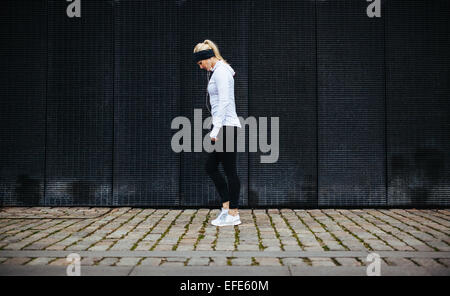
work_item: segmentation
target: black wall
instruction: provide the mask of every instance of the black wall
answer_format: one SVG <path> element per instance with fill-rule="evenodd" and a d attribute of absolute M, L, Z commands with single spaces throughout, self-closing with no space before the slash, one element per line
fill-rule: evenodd
<path fill-rule="evenodd" d="M 209 38 L 218 44 L 222 54 L 236 71 L 235 86 L 237 114 L 244 119 L 266 117 L 270 132 L 271 117 L 279 117 L 279 157 L 276 163 L 261 163 L 262 152 L 249 152 L 249 140 L 247 128 L 246 151 L 238 154 L 238 173 L 242 181 L 240 207 L 447 207 L 450 203 L 450 4 L 447 0 L 399 0 L 381 1 L 381 18 L 369 18 L 365 11 L 370 2 L 363 0 L 304 1 L 298 0 L 171 1 L 167 0 L 81 0 L 81 18 L 67 18 L 66 8 L 70 3 L 63 0 L 6 0 L 0 2 L 0 201 L 3 206 L 140 206 L 163 207 L 216 207 L 220 205 L 219 196 L 204 169 L 207 151 L 173 153 L 170 143 L 176 130 L 171 129 L 171 121 L 178 116 L 186 116 L 194 124 L 194 109 L 202 109 L 202 120 L 210 116 L 205 104 L 206 74 L 191 61 L 191 53 L 196 43 Z"/>

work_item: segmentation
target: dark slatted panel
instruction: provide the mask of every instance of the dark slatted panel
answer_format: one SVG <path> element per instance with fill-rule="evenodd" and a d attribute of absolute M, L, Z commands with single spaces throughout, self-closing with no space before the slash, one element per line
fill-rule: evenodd
<path fill-rule="evenodd" d="M 195 45 L 207 39 L 211 40 L 217 44 L 222 55 L 236 72 L 235 78 L 235 94 L 236 112 L 239 117 L 246 118 L 248 106 L 248 35 L 249 1 L 217 1 L 204 0 L 200 1 L 179 1 L 180 17 L 180 58 L 181 80 L 180 115 L 189 118 L 193 129 L 194 123 L 194 109 L 202 109 L 202 119 L 204 120 L 211 115 L 205 105 L 205 96 L 207 84 L 206 71 L 201 69 L 192 62 L 192 53 Z M 212 181 L 206 173 L 204 167 L 208 154 L 202 147 L 202 152 L 181 152 L 181 181 L 180 186 L 181 202 L 183 206 L 220 206 L 220 197 Z M 241 183 L 240 205 L 247 205 L 248 179 L 248 154 L 244 152 L 238 152 L 237 169 Z M 203 138 L 210 131 L 206 128 L 202 133 Z M 192 137 L 191 151 L 193 151 L 194 138 Z"/>
<path fill-rule="evenodd" d="M 46 51 L 47 43 L 46 39 L 47 29 L 46 1 L 7 0 L 0 2 L 0 71 L 0 205 L 8 206 L 17 205 L 37 205 L 43 203 L 44 183 L 45 129 L 45 107 L 47 56 Z"/>
<path fill-rule="evenodd" d="M 279 131 L 279 147 L 264 153 L 258 143 L 257 152 L 251 152 L 248 142 L 238 157 L 238 171 L 241 181 L 241 207 L 292 207 L 449 206 L 450 200 L 450 2 L 446 0 L 398 0 L 382 1 L 382 18 L 368 18 L 366 9 L 370 2 L 357 0 L 304 1 L 288 0 L 195 1 L 141 0 L 82 0 L 81 18 L 68 18 L 66 8 L 71 3 L 63 0 L 2 0 L 0 4 L 0 125 L 0 205 L 91 206 L 220 206 L 219 195 L 204 169 L 207 151 L 175 153 L 171 146 L 172 137 L 177 131 L 171 129 L 171 121 L 178 116 L 186 116 L 194 127 L 194 109 L 202 109 L 202 120 L 210 116 L 205 106 L 206 74 L 191 61 L 193 46 L 207 38 L 215 41 L 236 72 L 235 87 L 237 114 L 244 119 L 256 119 L 261 132 L 262 117 L 268 118 L 268 143 L 274 144 L 273 135 Z M 275 163 L 261 163 L 261 156 L 279 155 Z M 270 129 L 271 117 L 279 117 L 279 130 Z M 245 127 L 248 140 L 250 129 Z"/>
<path fill-rule="evenodd" d="M 365 12 L 369 2 L 356 0 L 337 0 L 333 1 L 317 1 L 318 71 L 318 138 L 319 168 L 318 172 L 319 206 L 381 206 L 386 204 L 385 175 L 385 104 L 384 47 L 383 18 L 369 18 Z"/>
<path fill-rule="evenodd" d="M 179 97 L 178 51 L 176 6 L 174 1 L 156 1 L 135 0 L 115 2 L 115 48 L 114 119 L 114 205 L 153 206 L 179 205 L 179 157 L 171 148 L 171 121 L 177 114 L 177 101 Z"/>
<path fill-rule="evenodd" d="M 112 120 L 113 62 L 112 5 L 111 1 L 99 0 L 82 1 L 81 10 L 81 18 L 69 18 L 66 14 L 67 1 L 51 0 L 49 4 L 48 19 L 49 19 L 48 76 L 46 184 L 46 205 L 110 205 L 112 184 Z"/>
<path fill-rule="evenodd" d="M 261 156 L 276 155 L 274 146 L 271 152 L 262 153 L 258 144 L 258 152 L 249 152 L 249 204 L 255 206 L 317 206 L 316 167 L 316 94 L 314 1 L 255 1 L 251 9 L 251 31 L 249 35 L 250 50 L 249 55 L 250 62 L 249 85 L 249 115 L 256 118 L 267 117 L 268 142 L 271 143 L 271 134 L 275 134 L 278 130 L 271 130 L 271 117 L 279 117 L 279 154 L 275 163 L 262 163 Z M 261 119 L 257 123 L 261 126 Z"/>
<path fill-rule="evenodd" d="M 388 139 L 388 200 L 390 206 L 450 206 L 450 2 L 445 0 L 430 1 L 426 0 L 402 1 L 388 1 L 387 10 L 387 30 L 386 34 L 387 50 L 387 113 Z"/>

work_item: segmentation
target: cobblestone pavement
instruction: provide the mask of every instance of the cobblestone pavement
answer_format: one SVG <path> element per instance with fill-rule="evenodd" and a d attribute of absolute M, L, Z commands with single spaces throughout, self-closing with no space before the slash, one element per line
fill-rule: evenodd
<path fill-rule="evenodd" d="M 146 267 L 149 274 L 166 270 L 209 270 L 205 267 L 215 267 L 224 274 L 228 270 L 256 271 L 282 275 L 301 273 L 306 274 L 310 271 L 348 270 L 367 271 L 367 254 L 374 252 L 381 256 L 381 270 L 397 270 L 392 274 L 400 274 L 413 270 L 421 270 L 427 274 L 434 273 L 450 275 L 450 210 L 382 209 L 349 210 L 335 209 L 309 210 L 275 209 L 240 209 L 242 225 L 216 228 L 209 222 L 218 215 L 219 210 L 201 209 L 172 210 L 166 209 L 123 208 L 14 207 L 0 209 L 0 274 L 15 271 L 36 268 L 51 270 L 52 266 L 66 267 L 69 263 L 65 257 L 72 252 L 81 255 L 81 268 L 94 267 L 118 271 L 123 266 L 126 274 L 132 274 Z"/>

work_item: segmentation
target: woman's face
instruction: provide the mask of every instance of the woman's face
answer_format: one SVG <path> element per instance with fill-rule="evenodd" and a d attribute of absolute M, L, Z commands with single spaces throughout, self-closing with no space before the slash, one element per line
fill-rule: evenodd
<path fill-rule="evenodd" d="M 197 64 L 199 65 L 200 69 L 203 69 L 209 71 L 212 69 L 213 65 L 212 66 L 213 61 L 213 57 L 211 57 L 211 58 L 199 61 Z"/>

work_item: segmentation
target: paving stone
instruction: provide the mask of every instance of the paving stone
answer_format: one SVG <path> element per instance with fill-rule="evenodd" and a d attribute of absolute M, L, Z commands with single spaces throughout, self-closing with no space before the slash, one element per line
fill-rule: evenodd
<path fill-rule="evenodd" d="M 308 236 L 300 235 L 299 238 L 300 242 L 304 245 L 306 246 L 310 246 L 319 245 L 319 243 L 316 238 L 312 236 Z"/>
<path fill-rule="evenodd" d="M 418 243 L 408 244 L 416 250 L 419 251 L 434 251 L 434 249 L 420 242 Z"/>
<path fill-rule="evenodd" d="M 119 258 L 110 257 L 106 257 L 99 261 L 97 265 L 102 266 L 112 266 L 116 264 L 119 260 Z"/>
<path fill-rule="evenodd" d="M 92 244 L 90 243 L 77 243 L 77 244 L 66 247 L 65 250 L 74 251 L 83 251 L 88 249 Z"/>
<path fill-rule="evenodd" d="M 13 233 L 10 234 L 9 232 L 4 235 L 4 239 L 2 241 L 2 245 L 6 245 L 11 243 L 15 243 L 19 242 L 29 236 L 33 234 L 33 231 L 29 230 L 25 230 L 25 231 L 18 233 L 17 234 Z"/>
<path fill-rule="evenodd" d="M 9 258 L 6 260 L 2 262 L 2 264 L 15 265 L 22 265 L 27 263 L 28 262 L 32 260 L 32 258 L 14 257 L 16 258 Z"/>
<path fill-rule="evenodd" d="M 227 258 L 225 257 L 212 257 L 212 262 L 210 262 L 210 266 L 227 266 Z"/>
<path fill-rule="evenodd" d="M 323 251 L 323 248 L 319 245 L 315 245 L 317 246 L 306 246 L 304 247 L 304 251 Z"/>
<path fill-rule="evenodd" d="M 298 266 L 310 266 L 302 259 L 304 258 L 295 258 L 285 257 L 287 258 L 282 258 L 282 261 L 285 266 L 287 265 Z"/>
<path fill-rule="evenodd" d="M 387 245 L 381 241 L 372 240 L 365 242 L 368 243 L 373 250 L 378 251 L 390 251 L 394 250 L 393 248 Z"/>
<path fill-rule="evenodd" d="M 173 245 L 163 245 L 159 244 L 152 250 L 157 251 L 171 251 L 173 247 Z"/>
<path fill-rule="evenodd" d="M 450 268 L 450 259 L 447 259 L 442 258 L 438 259 L 438 261 L 445 265 L 447 268 Z"/>
<path fill-rule="evenodd" d="M 354 258 L 358 261 L 359 261 L 362 266 L 368 266 L 369 263 L 370 265 L 370 262 L 367 262 L 366 257 L 356 257 L 358 258 Z"/>
<path fill-rule="evenodd" d="M 259 245 L 253 245 L 247 244 L 241 245 L 241 244 L 237 246 L 237 250 L 240 251 L 259 251 L 260 249 L 259 250 Z"/>
<path fill-rule="evenodd" d="M 145 251 L 150 250 L 150 248 L 156 243 L 152 242 L 146 241 L 142 241 L 132 250 L 139 251 Z"/>
<path fill-rule="evenodd" d="M 167 257 L 166 260 L 168 262 L 184 262 L 188 260 L 188 258 L 184 257 Z"/>
<path fill-rule="evenodd" d="M 190 266 L 208 266 L 210 261 L 210 258 L 208 257 L 193 257 L 192 259 L 191 257 L 187 265 Z"/>
<path fill-rule="evenodd" d="M 334 259 L 342 265 L 340 266 L 362 266 L 360 262 L 359 262 L 354 258 L 350 258 L 338 257 Z"/>
<path fill-rule="evenodd" d="M 57 258 L 57 259 L 50 262 L 49 261 L 49 265 L 54 266 L 66 266 L 72 263 L 68 261 L 67 262 L 66 258 Z"/>
<path fill-rule="evenodd" d="M 398 258 L 392 257 L 394 258 L 385 258 L 385 262 L 386 260 L 388 265 L 397 266 L 411 267 L 415 267 L 416 265 L 410 260 L 406 258 Z"/>
<path fill-rule="evenodd" d="M 431 240 L 433 241 L 427 241 L 428 244 L 433 247 L 438 249 L 440 251 L 444 251 L 446 252 L 450 251 L 450 246 L 445 243 L 441 241 Z"/>
<path fill-rule="evenodd" d="M 199 244 L 196 246 L 196 250 L 199 251 L 208 251 L 213 250 L 212 246 L 209 244 Z"/>
<path fill-rule="evenodd" d="M 359 243 L 349 243 L 345 241 L 344 244 L 348 247 L 350 251 L 367 251 L 366 247 L 363 244 Z"/>
<path fill-rule="evenodd" d="M 184 238 L 180 241 L 180 245 L 187 244 L 193 244 L 197 241 L 197 237 L 193 238 L 189 238 L 191 239 L 184 237 L 186 238 Z"/>
<path fill-rule="evenodd" d="M 109 250 L 114 251 L 124 251 L 131 250 L 131 249 L 134 245 L 135 244 L 134 241 L 125 241 L 127 242 L 123 242 L 115 244 L 109 248 Z"/>
<path fill-rule="evenodd" d="M 90 266 L 97 265 L 95 264 L 103 259 L 104 258 L 100 257 L 82 257 L 80 263 L 83 266 Z"/>
<path fill-rule="evenodd" d="M 44 257 L 37 257 L 39 258 L 34 258 L 34 259 L 26 263 L 26 265 L 46 265 L 52 260 L 54 260 L 54 258 Z"/>
<path fill-rule="evenodd" d="M 344 230 L 351 231 L 377 251 L 396 249 L 400 251 L 435 251 L 434 247 L 444 251 L 450 251 L 449 225 L 440 224 L 429 220 L 441 221 L 443 213 L 438 211 L 422 210 L 415 212 L 411 210 L 336 210 L 332 209 L 316 210 L 292 210 L 286 209 L 252 210 L 248 209 L 241 212 L 241 219 L 248 224 L 239 226 L 239 242 L 236 251 L 260 251 L 257 225 L 266 251 L 282 251 L 277 232 L 285 251 L 325 251 L 314 235 L 319 237 L 329 250 L 347 250 L 335 240 L 334 235 L 351 251 L 369 251 L 363 244 Z M 217 214 L 218 210 L 210 211 L 209 209 L 199 210 L 187 232 L 185 227 L 196 210 L 192 210 L 144 209 L 119 208 L 106 210 L 105 215 L 99 218 L 82 220 L 60 219 L 50 219 L 16 220 L 0 224 L 0 246 L 6 250 L 17 250 L 23 248 L 27 250 L 87 250 L 93 251 L 112 250 L 149 250 L 160 239 L 162 234 L 171 226 L 170 230 L 154 249 L 172 251 L 172 247 L 177 244 L 180 237 L 184 235 L 177 248 L 180 252 L 193 250 L 199 235 L 203 235 L 197 246 L 196 251 L 211 251 L 213 242 L 217 250 L 235 250 L 235 227 L 218 228 L 209 224 L 203 229 L 203 223 L 208 213 Z M 81 208 L 59 207 L 45 210 L 46 215 L 76 215 L 80 213 L 96 213 L 87 207 Z M 449 258 L 437 260 L 423 258 L 416 258 L 431 270 L 445 268 L 443 264 L 449 264 Z M 17 215 L 30 215 L 38 213 L 37 208 L 28 207 L 16 211 Z M 335 258 L 342 266 L 355 264 L 356 258 Z M 44 265 L 46 260 L 37 258 L 24 265 Z M 208 264 L 227 266 L 226 258 L 222 258 Z M 400 264 L 408 259 L 396 258 L 390 262 L 388 257 L 385 262 Z M 285 220 L 295 232 L 304 248 L 299 246 Z M 68 265 L 64 258 L 58 258 L 53 265 Z M 167 213 L 165 217 L 151 233 L 146 233 Z M 327 260 L 315 260 L 315 265 L 322 264 L 327 266 Z M 252 213 L 256 216 L 258 225 L 254 224 Z M 313 233 L 303 224 L 299 217 L 310 227 Z M 107 263 L 117 258 L 99 261 Z M 251 258 L 247 258 L 247 263 L 251 265 Z M 270 216 L 275 228 L 271 226 Z M 182 214 L 174 221 L 178 213 Z M 291 260 L 303 260 L 298 257 Z M 212 214 L 208 223 L 214 218 Z M 108 236 L 113 238 L 104 240 Z M 360 259 L 365 263 L 365 258 Z"/>
<path fill-rule="evenodd" d="M 336 266 L 336 264 L 329 258 L 325 258 L 319 257 L 321 258 L 312 257 L 307 258 L 312 261 L 312 266 Z"/>
<path fill-rule="evenodd" d="M 137 263 L 142 259 L 138 257 L 122 257 L 116 264 L 116 266 L 132 266 L 137 265 Z"/>
<path fill-rule="evenodd" d="M 262 243 L 269 246 L 278 246 L 280 245 L 280 241 L 279 240 L 275 238 L 276 239 L 270 239 L 262 238 Z"/>
<path fill-rule="evenodd" d="M 303 249 L 298 245 L 285 245 L 284 248 L 285 251 L 300 251 Z"/>
<path fill-rule="evenodd" d="M 292 235 L 292 231 L 289 229 L 285 229 L 286 225 L 282 225 L 279 227 L 277 227 L 277 231 L 280 236 L 289 237 L 293 236 Z"/>
<path fill-rule="evenodd" d="M 176 250 L 177 251 L 193 251 L 194 249 L 194 248 L 193 244 L 189 245 L 178 245 L 178 246 Z"/>
<path fill-rule="evenodd" d="M 240 266 L 249 266 L 253 263 L 252 262 L 251 258 L 235 258 L 231 260 L 232 265 L 235 266 L 235 265 Z"/>
<path fill-rule="evenodd" d="M 333 242 L 324 242 L 327 248 L 331 251 L 346 251 L 347 249 L 343 246 L 337 243 Z"/>
<path fill-rule="evenodd" d="M 218 244 L 215 246 L 215 250 L 218 251 L 231 251 L 235 250 L 235 246 L 233 245 L 228 245 L 230 244 L 224 245 Z"/>
<path fill-rule="evenodd" d="M 413 258 L 412 260 L 420 265 L 420 266 L 430 268 L 440 268 L 444 267 L 444 266 L 437 262 L 436 261 L 436 260 L 428 258 Z"/>
<path fill-rule="evenodd" d="M 145 258 L 145 259 L 141 261 L 140 265 L 157 266 L 159 266 L 161 264 L 162 258 L 150 257 L 152 258 Z"/>
<path fill-rule="evenodd" d="M 262 257 L 255 257 L 255 259 L 259 264 L 261 266 L 281 266 L 280 260 L 278 258 Z"/>
<path fill-rule="evenodd" d="M 403 242 L 396 239 L 392 239 L 384 237 L 383 238 L 383 239 L 388 241 L 391 246 L 398 250 L 402 250 L 402 249 L 406 248 L 406 250 L 414 250 L 409 246 L 408 246 Z"/>
<path fill-rule="evenodd" d="M 272 251 L 282 251 L 281 247 L 268 247 L 264 249 L 265 252 Z"/>
<path fill-rule="evenodd" d="M 167 267 L 183 267 L 185 266 L 183 262 L 164 262 L 160 265 L 162 266 Z"/>
<path fill-rule="evenodd" d="M 88 251 L 105 251 L 109 249 L 112 244 L 111 242 L 107 243 L 101 243 L 100 241 L 100 243 L 93 246 L 88 249 Z"/>

